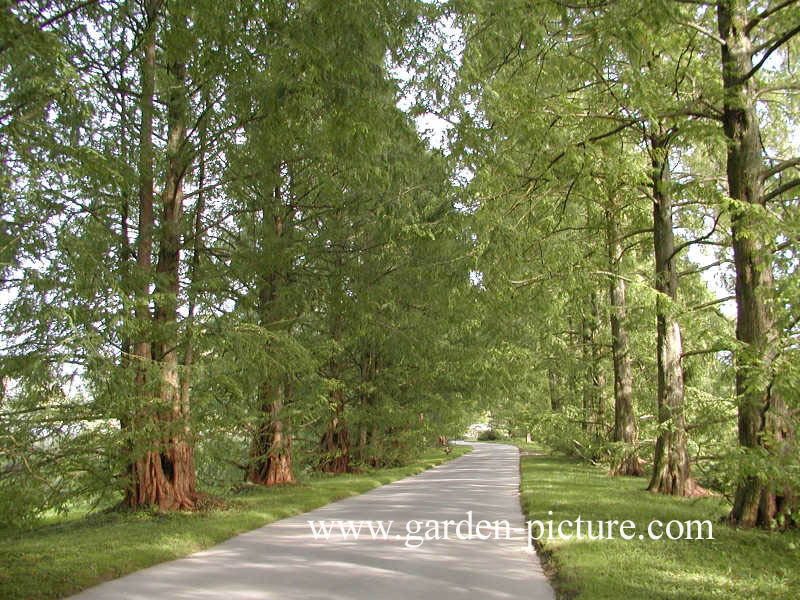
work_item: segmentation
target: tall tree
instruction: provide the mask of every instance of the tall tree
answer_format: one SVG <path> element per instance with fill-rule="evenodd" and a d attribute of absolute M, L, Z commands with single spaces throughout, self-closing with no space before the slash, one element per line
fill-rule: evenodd
<path fill-rule="evenodd" d="M 725 0 L 716 3 L 723 85 L 723 127 L 728 140 L 727 157 L 727 173 L 729 194 L 733 202 L 731 223 L 736 274 L 737 336 L 744 349 L 737 357 L 736 391 L 739 404 L 739 441 L 742 447 L 760 449 L 777 456 L 792 452 L 795 447 L 794 430 L 785 399 L 774 385 L 773 365 L 780 337 L 774 314 L 774 287 L 771 247 L 775 242 L 765 240 L 764 229 L 766 207 L 770 197 L 800 185 L 800 181 L 791 181 L 769 194 L 764 192 L 764 181 L 777 170 L 764 164 L 759 115 L 756 108 L 758 93 L 756 75 L 770 56 L 800 32 L 797 12 L 776 35 L 771 33 L 771 22 L 790 10 L 796 2 L 773 2 L 754 15 L 744 0 Z M 738 525 L 770 527 L 776 522 L 787 523 L 797 506 L 797 491 L 787 484 L 770 481 L 752 473 L 738 486 L 730 520 Z M 754 64 L 754 55 L 762 54 L 761 60 Z M 789 165 L 778 165 L 779 171 Z M 753 35 L 759 36 L 754 46 Z"/>
<path fill-rule="evenodd" d="M 663 430 L 659 434 L 655 449 L 653 471 L 648 489 L 652 491 L 683 496 L 691 494 L 693 485 L 691 481 L 684 410 L 684 382 L 681 362 L 682 354 L 681 329 L 675 314 L 675 303 L 678 283 L 673 227 L 673 208 L 669 162 L 669 133 L 662 130 L 650 138 L 649 150 L 652 164 L 652 183 L 655 265 L 656 309 L 657 327 L 658 413 L 660 423 Z"/>
<path fill-rule="evenodd" d="M 621 237 L 619 199 L 613 196 L 617 191 L 612 191 L 612 197 L 608 199 L 609 204 L 605 211 L 606 229 L 606 238 L 610 275 L 609 286 L 611 339 L 614 380 L 614 396 L 615 402 L 613 440 L 624 445 L 621 459 L 613 472 L 620 475 L 638 475 L 642 472 L 635 446 L 637 432 L 634 418 L 633 395 L 633 380 L 628 332 L 624 273 L 620 272 L 623 256 Z"/>

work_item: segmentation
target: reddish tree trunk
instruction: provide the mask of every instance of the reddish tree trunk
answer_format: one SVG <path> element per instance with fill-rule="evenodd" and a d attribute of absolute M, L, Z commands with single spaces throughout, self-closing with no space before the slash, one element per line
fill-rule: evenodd
<path fill-rule="evenodd" d="M 166 100 L 168 117 L 167 160 L 162 198 L 163 213 L 157 270 L 159 285 L 154 293 L 159 300 L 155 316 L 155 332 L 157 340 L 152 349 L 153 357 L 160 362 L 160 387 L 157 399 L 143 399 L 149 408 L 136 416 L 137 428 L 150 422 L 153 431 L 147 439 L 136 440 L 147 445 L 132 463 L 126 502 L 131 507 L 156 505 L 165 510 L 192 508 L 196 500 L 194 460 L 188 422 L 188 398 L 181 394 L 176 343 L 177 335 L 177 297 L 179 289 L 180 245 L 180 222 L 183 202 L 182 181 L 187 166 L 184 155 L 186 98 L 185 93 L 185 64 L 177 59 L 167 70 L 172 84 Z M 182 27 L 182 19 L 177 17 L 175 27 Z"/>
<path fill-rule="evenodd" d="M 283 410 L 291 391 L 288 381 L 280 382 L 281 375 L 265 373 L 265 381 L 260 384 L 258 392 L 260 409 L 259 422 L 251 443 L 250 466 L 245 478 L 250 482 L 266 486 L 296 482 L 292 473 L 291 458 L 291 435 L 289 431 L 289 422 Z M 270 327 L 281 318 L 278 302 L 281 281 L 288 277 L 289 266 L 280 262 L 287 254 L 279 250 L 275 252 L 279 265 L 263 275 L 259 291 L 258 308 L 262 327 Z M 283 217 L 281 185 L 277 183 L 273 190 L 274 205 L 271 211 L 266 206 L 261 214 L 264 239 L 264 247 L 283 249 L 284 225 L 291 224 L 291 219 Z M 275 176 L 280 182 L 281 174 L 278 168 Z M 274 345 L 272 351 L 280 351 Z"/>
<path fill-rule="evenodd" d="M 331 392 L 331 399 L 335 407 L 333 416 L 319 443 L 319 447 L 321 458 L 316 469 L 324 472 L 337 473 L 350 472 L 349 439 L 348 431 L 343 418 L 344 408 L 344 390 L 337 389 Z"/>
<path fill-rule="evenodd" d="M 250 469 L 247 474 L 247 479 L 253 483 L 268 486 L 295 482 L 291 467 L 291 436 L 284 432 L 284 420 L 282 415 L 285 393 L 284 385 L 280 384 L 272 388 L 263 383 L 259 391 L 262 404 L 262 413 L 267 417 L 254 437 L 250 455 Z"/>
<path fill-rule="evenodd" d="M 189 444 L 180 439 L 172 439 L 165 442 L 161 451 L 155 450 L 148 451 L 139 457 L 131 467 L 131 480 L 126 497 L 125 503 L 132 508 L 156 506 L 163 510 L 177 510 L 193 508 L 196 500 L 194 463 L 193 462 L 193 450 Z"/>
<path fill-rule="evenodd" d="M 153 151 L 153 122 L 155 79 L 155 59 L 158 0 L 151 0 L 145 4 L 147 22 L 143 40 L 143 52 L 140 64 L 140 72 L 142 87 L 140 106 L 141 118 L 139 148 L 139 223 L 137 241 L 137 269 L 134 288 L 135 312 L 139 332 L 138 337 L 134 344 L 133 353 L 138 360 L 136 380 L 138 393 L 141 398 L 146 398 L 147 369 L 152 358 L 149 334 L 151 317 L 150 309 L 149 284 L 152 278 L 151 270 L 154 220 L 153 204 L 154 200 Z"/>

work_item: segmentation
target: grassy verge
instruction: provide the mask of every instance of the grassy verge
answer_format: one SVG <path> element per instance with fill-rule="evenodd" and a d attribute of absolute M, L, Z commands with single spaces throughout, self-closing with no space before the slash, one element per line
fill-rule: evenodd
<path fill-rule="evenodd" d="M 404 467 L 376 470 L 362 474 L 311 477 L 297 484 L 272 488 L 252 488 L 230 497 L 226 508 L 192 513 L 160 514 L 149 512 L 99 514 L 43 527 L 33 531 L 0 533 L 0 596 L 3 600 L 60 598 L 104 581 L 165 561 L 181 557 L 209 547 L 226 539 L 277 520 L 311 510 L 334 501 L 359 494 L 379 486 L 423 471 L 470 451 L 470 447 L 456 446 L 448 456 L 440 449 L 428 451 L 418 460 Z"/>
<path fill-rule="evenodd" d="M 719 498 L 683 499 L 651 494 L 644 491 L 647 481 L 639 478 L 611 478 L 596 468 L 566 457 L 550 456 L 523 456 L 521 463 L 521 504 L 528 520 L 554 521 L 554 531 L 562 520 L 574 521 L 579 515 L 584 521 L 631 520 L 636 524 L 634 540 L 619 540 L 618 528 L 614 540 L 547 539 L 547 533 L 543 536 L 540 551 L 553 578 L 560 599 L 681 599 L 797 599 L 800 591 L 800 532 L 777 534 L 767 532 L 736 530 L 718 521 L 730 508 Z M 712 520 L 714 539 L 653 540 L 647 537 L 648 524 L 655 518 L 666 524 L 670 521 Z M 564 533 L 575 533 L 574 526 Z M 538 534 L 538 526 L 534 526 L 533 533 Z M 679 531 L 675 525 L 673 535 Z"/>

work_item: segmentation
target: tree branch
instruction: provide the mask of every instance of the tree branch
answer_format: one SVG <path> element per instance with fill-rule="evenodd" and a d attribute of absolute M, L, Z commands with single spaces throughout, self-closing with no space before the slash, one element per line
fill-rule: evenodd
<path fill-rule="evenodd" d="M 800 185 L 800 178 L 790 180 L 790 181 L 780 186 L 762 198 L 762 204 L 766 204 L 775 198 L 779 196 L 785 192 L 791 189 Z"/>
<path fill-rule="evenodd" d="M 800 157 L 790 159 L 780 162 L 767 169 L 762 170 L 760 177 L 762 183 L 770 177 L 781 172 L 786 169 L 796 166 L 800 166 Z"/>
<path fill-rule="evenodd" d="M 796 3 L 799 0 L 785 0 L 785 1 L 772 8 L 766 9 L 749 21 L 744 30 L 745 34 L 749 34 L 751 30 L 760 24 L 764 20 L 784 8 Z"/>
<path fill-rule="evenodd" d="M 775 249 L 776 252 L 781 251 L 786 249 L 792 245 L 798 243 L 800 240 L 796 239 L 798 238 L 792 238 L 794 239 L 789 239 L 782 243 L 777 245 Z"/>
<path fill-rule="evenodd" d="M 787 85 L 771 86 L 763 88 L 757 90 L 754 96 L 754 99 L 760 99 L 762 95 L 768 94 L 774 92 L 791 90 L 792 91 L 800 91 L 800 85 L 796 84 L 794 85 Z"/>
<path fill-rule="evenodd" d="M 685 276 L 706 271 L 706 270 L 732 262 L 733 261 L 727 260 L 722 260 L 714 262 L 696 269 L 692 269 L 684 271 L 678 273 L 678 278 Z"/>
<path fill-rule="evenodd" d="M 718 347 L 713 348 L 703 349 L 685 352 L 681 354 L 681 360 L 686 357 L 700 355 L 710 354 L 720 352 L 729 352 L 732 350 L 730 348 Z"/>
<path fill-rule="evenodd" d="M 722 298 L 716 300 L 698 305 L 688 309 L 687 312 L 691 312 L 701 310 L 705 308 L 726 302 L 736 299 L 736 296 L 730 296 Z"/>
<path fill-rule="evenodd" d="M 37 25 L 38 29 L 42 30 L 52 24 L 69 16 L 83 8 L 87 7 L 98 2 L 98 0 L 87 0 L 72 7 L 68 8 Z M 6 42 L 0 46 L 0 53 L 4 52 L 12 46 L 21 36 L 17 36 L 17 38 Z"/>
<path fill-rule="evenodd" d="M 719 45 L 724 46 L 725 42 L 723 39 L 712 32 L 694 23 L 685 21 L 676 21 L 677 24 L 691 28 L 712 40 L 718 43 Z"/>
<path fill-rule="evenodd" d="M 715 219 L 711 231 L 704 235 L 694 240 L 691 240 L 677 246 L 667 260 L 669 262 L 682 250 L 693 244 L 700 243 L 708 243 L 707 241 L 715 232 L 717 226 L 723 212 L 720 212 Z"/>
<path fill-rule="evenodd" d="M 764 56 L 761 59 L 739 82 L 744 83 L 757 73 L 772 53 L 789 40 L 800 32 L 800 24 L 780 36 L 771 39 L 753 50 L 752 56 L 766 49 Z"/>
<path fill-rule="evenodd" d="M 647 228 L 641 229 L 628 233 L 621 237 L 620 237 L 618 241 L 621 242 L 625 240 L 630 237 L 641 234 L 648 233 L 653 233 L 654 229 L 652 228 Z"/>

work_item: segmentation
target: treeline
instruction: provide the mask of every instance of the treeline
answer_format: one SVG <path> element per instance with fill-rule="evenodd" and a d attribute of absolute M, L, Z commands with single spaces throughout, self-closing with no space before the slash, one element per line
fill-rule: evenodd
<path fill-rule="evenodd" d="M 396 107 L 401 92 L 393 70 L 414 59 L 415 46 L 433 17 L 430 7 L 418 2 L 187 2 L 180 0 L 6 2 L 0 11 L 0 198 L 0 340 L 0 512 L 3 524 L 18 524 L 45 511 L 87 504 L 192 509 L 205 491 L 225 489 L 244 480 L 265 485 L 292 482 L 298 469 L 339 472 L 400 463 L 439 436 L 460 433 L 472 409 L 472 352 L 478 317 L 470 275 L 475 245 L 444 157 L 421 142 L 411 119 Z"/>
<path fill-rule="evenodd" d="M 616 1 L 596 3 L 528 2 L 465 2 L 454 3 L 453 21 L 464 37 L 463 57 L 452 65 L 460 73 L 442 103 L 429 96 L 430 109 L 453 114 L 463 168 L 474 175 L 470 183 L 483 252 L 483 281 L 502 344 L 495 364 L 507 374 L 496 420 L 522 432 L 531 431 L 550 444 L 606 464 L 612 473 L 649 476 L 649 491 L 686 496 L 715 490 L 732 500 L 731 523 L 780 529 L 800 522 L 800 457 L 796 437 L 800 411 L 798 245 L 799 222 L 798 67 L 800 4 L 794 1 Z"/>
<path fill-rule="evenodd" d="M 10 2 L 0 11 L 1 293 L 0 501 L 7 522 L 87 500 L 171 509 L 193 507 L 204 489 L 224 488 L 244 479 L 264 485 L 291 481 L 299 469 L 339 472 L 400 461 L 427 440 L 460 433 L 477 409 L 491 408 L 496 422 L 606 465 L 611 473 L 647 476 L 650 491 L 683 496 L 719 491 L 730 499 L 732 524 L 782 529 L 799 523 L 800 460 L 796 436 L 800 407 L 798 244 L 800 238 L 797 56 L 800 33 L 800 0 L 628 1 L 580 3 L 509 1 L 234 3 L 99 0 L 92 2 Z M 436 114 L 450 125 L 444 152 L 421 142 L 409 115 Z"/>

